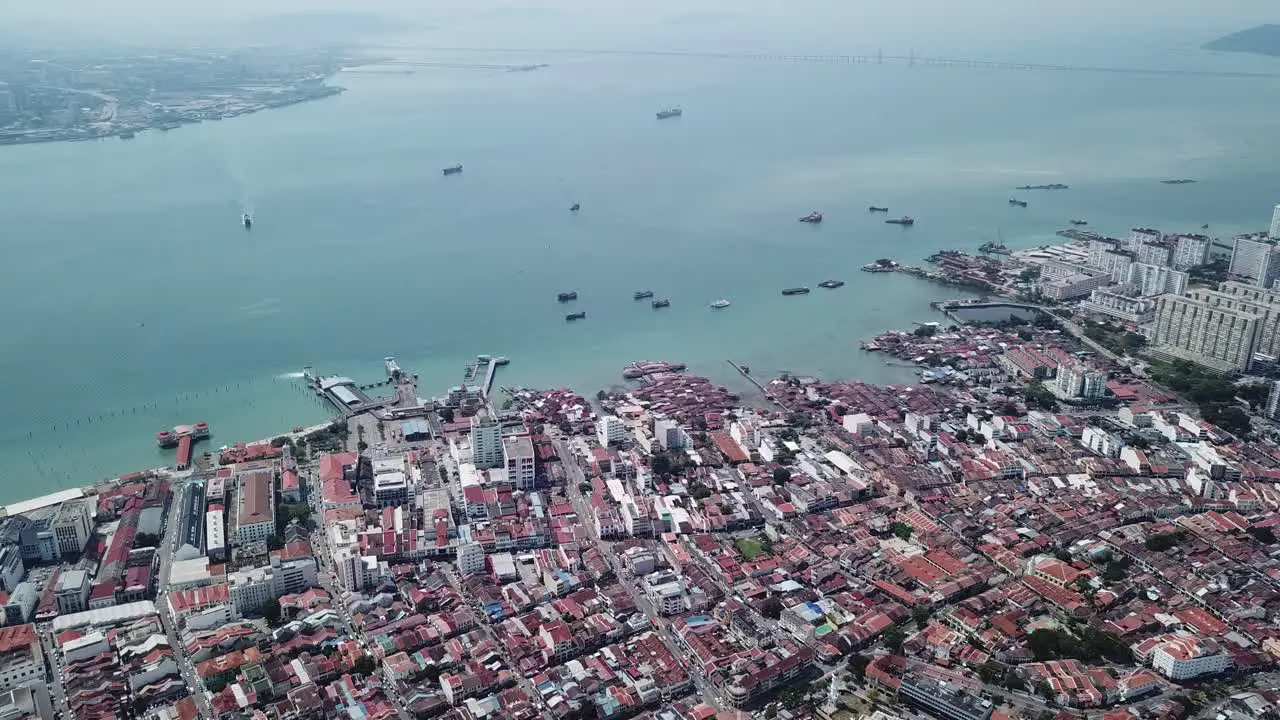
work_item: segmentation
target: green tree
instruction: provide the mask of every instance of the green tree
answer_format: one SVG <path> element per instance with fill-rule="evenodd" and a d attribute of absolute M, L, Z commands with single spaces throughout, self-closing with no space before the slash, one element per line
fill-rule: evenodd
<path fill-rule="evenodd" d="M 885 646 L 892 652 L 897 653 L 906 639 L 906 635 L 902 628 L 896 625 L 891 625 L 882 633 L 881 638 Z"/>
<path fill-rule="evenodd" d="M 932 612 L 929 608 L 922 606 L 918 606 L 912 609 L 912 617 L 916 624 L 918 629 L 923 630 L 928 624 L 932 616 Z"/>
<path fill-rule="evenodd" d="M 272 535 L 267 540 L 267 545 L 270 550 L 280 550 L 284 548 L 283 540 L 278 535 Z"/>
<path fill-rule="evenodd" d="M 1252 527 L 1249 531 L 1258 542 L 1265 545 L 1273 545 L 1277 540 L 1271 527 Z"/>
<path fill-rule="evenodd" d="M 856 652 L 849 655 L 847 661 L 847 665 L 849 670 L 855 677 L 860 679 L 865 677 L 865 671 L 871 660 L 866 656 Z"/>
<path fill-rule="evenodd" d="M 366 654 L 362 654 L 353 664 L 351 670 L 352 674 L 357 675 L 365 676 L 373 674 L 376 669 L 376 664 L 373 658 Z"/>
<path fill-rule="evenodd" d="M 278 598 L 271 598 L 264 603 L 262 610 L 263 615 L 269 626 L 276 627 L 280 624 L 282 616 L 282 609 Z"/>
<path fill-rule="evenodd" d="M 903 540 L 909 540 L 914 532 L 912 526 L 902 522 L 894 522 L 891 527 L 893 534 Z"/>
<path fill-rule="evenodd" d="M 1163 552 L 1177 546 L 1181 541 L 1184 536 L 1184 532 L 1179 530 L 1166 533 L 1161 533 L 1150 536 L 1145 540 L 1144 545 L 1147 549 L 1156 552 Z"/>
<path fill-rule="evenodd" d="M 772 480 L 775 485 L 784 485 L 790 482 L 792 475 L 790 469 L 783 467 L 777 467 L 772 472 Z"/>
<path fill-rule="evenodd" d="M 437 413 L 443 423 L 452 423 L 454 420 L 454 410 L 450 407 L 441 407 Z"/>

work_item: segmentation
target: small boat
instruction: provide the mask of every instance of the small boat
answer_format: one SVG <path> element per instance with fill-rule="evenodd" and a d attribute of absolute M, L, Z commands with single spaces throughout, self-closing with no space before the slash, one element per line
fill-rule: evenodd
<path fill-rule="evenodd" d="M 1070 224 L 1077 226 L 1087 225 L 1089 223 L 1085 220 L 1075 219 L 1070 220 Z"/>
<path fill-rule="evenodd" d="M 661 299 L 652 301 L 651 306 L 654 309 L 658 309 L 670 307 L 670 303 L 669 299 Z"/>
<path fill-rule="evenodd" d="M 633 293 L 633 299 L 638 300 L 652 298 L 654 294 L 651 290 L 641 290 Z"/>
<path fill-rule="evenodd" d="M 719 299 L 711 303 L 710 307 L 714 309 L 722 309 L 727 307 L 731 304 L 729 300 L 723 299 Z"/>
<path fill-rule="evenodd" d="M 788 296 L 808 294 L 810 292 L 810 288 L 806 287 L 794 287 L 782 290 L 782 295 Z"/>
<path fill-rule="evenodd" d="M 1025 201 L 1020 200 L 1011 197 L 1008 201 L 1011 206 L 1027 207 L 1028 203 Z"/>
<path fill-rule="evenodd" d="M 893 224 L 905 226 L 911 226 L 915 223 L 914 219 L 908 216 L 903 216 L 902 218 L 885 220 L 886 224 Z"/>
<path fill-rule="evenodd" d="M 557 295 L 557 300 L 562 303 L 577 300 L 578 294 L 575 290 L 570 292 L 562 292 Z"/>
<path fill-rule="evenodd" d="M 580 209 L 580 204 L 576 203 L 574 203 L 570 208 L 570 212 L 578 212 Z"/>
<path fill-rule="evenodd" d="M 245 229 L 251 229 L 253 220 L 249 214 L 246 213 L 242 215 L 242 224 Z"/>
<path fill-rule="evenodd" d="M 677 107 L 662 110 L 656 113 L 656 117 L 660 120 L 679 117 L 682 117 L 682 108 Z"/>
<path fill-rule="evenodd" d="M 1178 179 L 1168 179 L 1159 181 L 1163 184 L 1172 185 L 1193 184 L 1197 182 L 1196 180 L 1187 178 L 1180 178 Z"/>
<path fill-rule="evenodd" d="M 453 166 L 444 168 L 442 171 L 443 175 L 447 176 L 461 173 L 463 169 L 462 165 L 460 164 Z"/>
<path fill-rule="evenodd" d="M 123 140 L 127 140 L 132 139 L 136 136 L 134 131 L 124 131 L 119 134 L 119 137 Z"/>
<path fill-rule="evenodd" d="M 873 206 L 869 206 L 868 211 L 872 213 L 883 212 L 888 212 L 889 209 L 886 207 Z"/>
<path fill-rule="evenodd" d="M 1203 224 L 1201 227 L 1201 229 L 1207 229 L 1209 228 L 1209 224 Z"/>
<path fill-rule="evenodd" d="M 739 367 L 741 371 L 744 375 L 750 375 L 750 367 L 746 365 L 740 365 Z"/>
<path fill-rule="evenodd" d="M 819 287 L 826 289 L 835 289 L 841 287 L 845 284 L 844 281 L 838 280 L 827 280 L 819 283 Z"/>
<path fill-rule="evenodd" d="M 565 316 L 566 321 L 574 321 L 584 319 L 586 316 L 586 311 L 571 313 Z"/>
<path fill-rule="evenodd" d="M 808 223 L 821 223 L 823 219 L 823 215 L 820 212 L 814 211 L 802 217 L 798 218 L 799 222 Z"/>

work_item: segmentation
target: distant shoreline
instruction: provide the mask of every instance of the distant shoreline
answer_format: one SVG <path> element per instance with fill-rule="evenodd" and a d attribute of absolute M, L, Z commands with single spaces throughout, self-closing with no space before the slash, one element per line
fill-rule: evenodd
<path fill-rule="evenodd" d="M 1274 57 L 1280 57 L 1280 25 L 1264 24 L 1233 33 L 1204 44 L 1201 49 L 1214 51 L 1244 53 Z"/>

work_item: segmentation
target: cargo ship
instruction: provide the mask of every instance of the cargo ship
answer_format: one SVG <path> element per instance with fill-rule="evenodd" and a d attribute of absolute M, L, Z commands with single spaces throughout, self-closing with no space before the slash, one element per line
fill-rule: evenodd
<path fill-rule="evenodd" d="M 676 363 L 661 361 L 641 361 L 632 363 L 624 368 L 622 372 L 623 377 L 627 379 L 637 379 L 658 373 L 677 372 L 685 370 L 687 366 L 683 363 Z"/>
<path fill-rule="evenodd" d="M 1197 182 L 1196 180 L 1187 178 L 1182 178 L 1180 179 L 1171 179 L 1161 180 L 1161 184 L 1172 185 L 1192 184 Z"/>
<path fill-rule="evenodd" d="M 885 207 L 873 206 L 869 206 L 868 211 L 872 213 L 881 213 L 888 212 L 889 208 Z"/>
<path fill-rule="evenodd" d="M 1078 219 L 1073 219 L 1069 221 L 1071 225 L 1079 226 L 1083 226 L 1088 224 L 1088 222 L 1084 220 Z"/>
<path fill-rule="evenodd" d="M 633 299 L 638 300 L 652 298 L 654 294 L 651 290 L 641 290 L 633 293 Z"/>
<path fill-rule="evenodd" d="M 461 173 L 463 169 L 462 165 L 460 164 L 454 166 L 443 168 L 442 173 L 446 176 L 457 174 Z"/>
<path fill-rule="evenodd" d="M 782 290 L 781 294 L 785 296 L 802 295 L 810 293 L 810 288 L 806 287 L 794 287 Z"/>
<path fill-rule="evenodd" d="M 903 216 L 902 218 L 885 220 L 886 224 L 894 224 L 904 226 L 911 226 L 915 223 L 914 219 L 908 216 Z"/>
<path fill-rule="evenodd" d="M 881 273 L 888 272 L 892 272 L 897 269 L 898 263 L 892 260 L 882 258 L 862 266 L 861 270 L 865 272 Z"/>
<path fill-rule="evenodd" d="M 574 321 L 583 319 L 587 316 L 585 311 L 580 311 L 582 312 L 570 313 L 565 316 L 566 321 Z"/>
<path fill-rule="evenodd" d="M 575 291 L 568 292 L 562 292 L 557 295 L 557 300 L 562 303 L 577 300 L 579 294 Z"/>
<path fill-rule="evenodd" d="M 660 120 L 678 117 L 682 117 L 682 109 L 677 107 L 663 110 L 656 113 L 656 117 Z"/>
<path fill-rule="evenodd" d="M 1028 206 L 1028 202 L 1020 200 L 1011 197 L 1008 202 L 1012 206 L 1022 207 L 1024 208 Z"/>
<path fill-rule="evenodd" d="M 819 283 L 819 287 L 826 289 L 836 289 L 841 287 L 845 284 L 844 281 L 838 280 L 827 280 Z"/>
<path fill-rule="evenodd" d="M 823 219 L 822 213 L 815 211 L 799 218 L 798 219 L 799 222 L 808 223 L 821 223 Z"/>
<path fill-rule="evenodd" d="M 666 308 L 670 306 L 670 301 L 667 299 L 661 299 L 652 301 L 651 306 L 653 309 L 657 309 Z"/>
<path fill-rule="evenodd" d="M 1019 186 L 1015 189 L 1022 190 L 1064 190 L 1069 189 L 1069 186 L 1065 184 L 1053 183 L 1054 184 L 1034 185 L 1027 185 Z"/>

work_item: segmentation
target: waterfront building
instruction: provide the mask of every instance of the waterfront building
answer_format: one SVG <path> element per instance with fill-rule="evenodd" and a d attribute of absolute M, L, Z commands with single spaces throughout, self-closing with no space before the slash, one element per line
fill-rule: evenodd
<path fill-rule="evenodd" d="M 1127 283 L 1126 284 L 1096 289 L 1079 305 L 1082 311 L 1114 318 L 1130 325 L 1145 325 L 1155 320 L 1156 300 L 1140 296 L 1141 290 L 1138 286 Z"/>
<path fill-rule="evenodd" d="M 1280 240 L 1280 203 L 1274 207 L 1268 235 L 1273 239 Z"/>
<path fill-rule="evenodd" d="M 1175 269 L 1184 271 L 1207 263 L 1212 242 L 1207 236 L 1195 234 L 1185 234 L 1172 237 L 1175 245 L 1172 264 Z"/>
<path fill-rule="evenodd" d="M 473 464 L 479 469 L 484 470 L 502 467 L 504 461 L 503 452 L 502 429 L 500 422 L 487 411 L 482 411 L 471 418 L 470 442 L 472 450 Z"/>
<path fill-rule="evenodd" d="M 1165 265 L 1159 265 L 1139 262 L 1130 265 L 1127 282 L 1137 286 L 1141 295 L 1147 297 L 1165 294 L 1181 294 L 1185 292 L 1189 281 L 1188 273 L 1175 270 Z"/>
<path fill-rule="evenodd" d="M 1137 263 L 1141 263 L 1163 267 L 1171 265 L 1174 253 L 1174 244 L 1164 240 L 1157 241 L 1147 241 L 1140 244 L 1135 251 Z"/>
<path fill-rule="evenodd" d="M 236 541 L 245 544 L 267 540 L 275 534 L 274 491 L 274 475 L 272 470 L 252 470 L 241 474 L 239 480 L 239 498 L 236 517 Z"/>
<path fill-rule="evenodd" d="M 178 516 L 171 521 L 178 523 L 178 547 L 174 554 L 175 559 L 188 560 L 202 557 L 204 553 L 204 536 L 206 520 L 206 494 L 204 485 L 200 483 L 190 483 L 180 494 L 180 500 L 175 503 L 175 514 Z"/>
<path fill-rule="evenodd" d="M 1147 228 L 1133 228 L 1128 236 L 1122 245 L 1122 249 L 1136 252 L 1140 246 L 1146 243 L 1159 243 L 1163 238 L 1163 234 L 1158 230 Z"/>
<path fill-rule="evenodd" d="M 517 490 L 535 490 L 537 485 L 536 466 L 536 454 L 531 438 L 527 435 L 505 437 L 502 441 L 502 446 L 507 477 L 507 481 L 513 485 Z"/>
<path fill-rule="evenodd" d="M 1251 363 L 1261 317 L 1256 313 L 1220 306 L 1211 299 L 1190 296 L 1164 295 L 1159 298 L 1156 319 L 1150 328 L 1151 351 L 1158 356 L 1184 359 L 1218 371 L 1240 371 L 1248 369 Z M 1195 295 L 1222 295 L 1211 291 L 1198 291 Z"/>
<path fill-rule="evenodd" d="M 60 555 L 79 555 L 87 545 L 93 526 L 90 508 L 91 504 L 86 498 L 64 502 L 59 508 L 51 523 Z"/>
<path fill-rule="evenodd" d="M 1117 252 L 1123 249 L 1119 240 L 1109 238 L 1094 238 L 1089 240 L 1087 265 L 1096 269 L 1102 269 L 1104 261 L 1104 254 L 1110 252 Z"/>
<path fill-rule="evenodd" d="M 1229 274 L 1236 278 L 1248 281 L 1259 287 L 1270 288 L 1280 274 L 1280 251 L 1274 239 L 1268 237 L 1266 233 L 1237 236 L 1234 240 L 1234 246 L 1229 266 Z"/>
<path fill-rule="evenodd" d="M 41 644 L 34 625 L 26 624 L 0 629 L 0 690 L 6 690 L 40 681 L 45 677 L 45 661 Z"/>
<path fill-rule="evenodd" d="M 1043 283 L 1041 287 L 1041 292 L 1044 297 L 1057 301 L 1063 301 L 1089 295 L 1094 290 L 1109 285 L 1112 281 L 1111 275 L 1105 273 L 1089 274 L 1082 273 L 1056 279 Z"/>
<path fill-rule="evenodd" d="M 55 592 L 55 597 L 59 615 L 64 615 L 82 612 L 88 609 L 88 599 L 90 588 L 89 576 L 84 570 L 70 570 L 60 574 Z"/>

